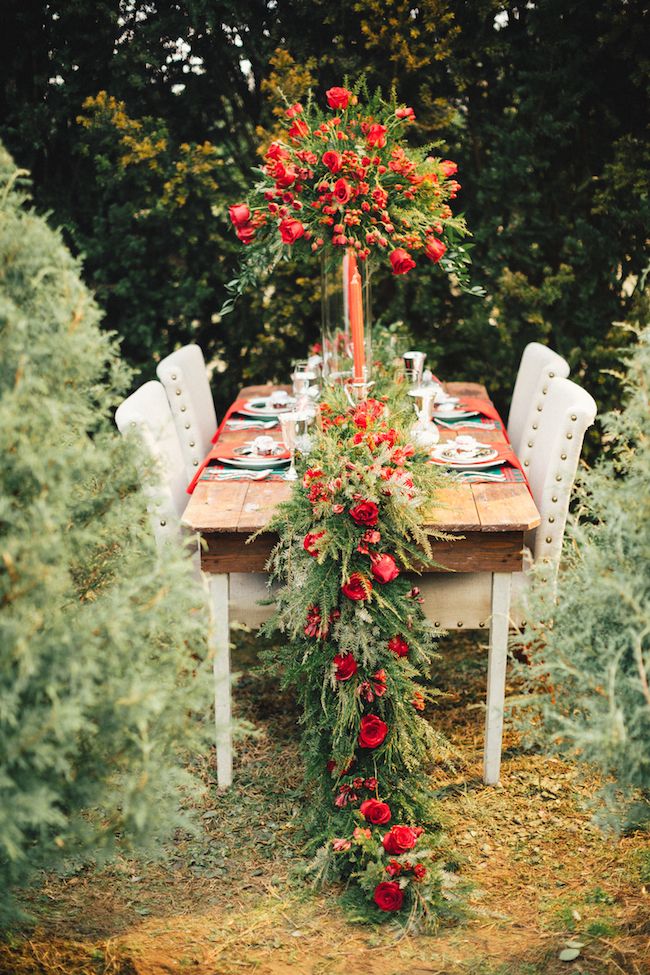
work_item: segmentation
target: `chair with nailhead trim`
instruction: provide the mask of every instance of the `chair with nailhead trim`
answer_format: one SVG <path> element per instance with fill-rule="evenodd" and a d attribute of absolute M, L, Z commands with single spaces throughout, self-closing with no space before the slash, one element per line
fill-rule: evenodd
<path fill-rule="evenodd" d="M 180 519 L 187 503 L 186 483 L 187 478 L 181 450 L 166 393 L 162 385 L 155 380 L 144 384 L 119 405 L 115 415 L 115 422 L 122 435 L 138 434 L 143 442 L 146 450 L 142 457 L 141 474 L 154 534 L 159 544 L 172 537 L 179 537 Z M 158 480 L 150 475 L 152 461 L 156 464 L 160 475 Z"/>
<path fill-rule="evenodd" d="M 560 559 L 571 494 L 586 431 L 596 418 L 597 406 L 591 395 L 575 383 L 565 378 L 549 378 L 546 392 L 533 406 L 525 434 L 528 452 L 523 463 L 541 520 L 538 528 L 528 533 L 524 560 L 527 567 L 539 563 L 548 564 L 548 575 L 542 574 L 542 580 L 553 589 Z M 490 573 L 425 574 L 417 580 L 423 599 L 423 609 L 435 628 L 441 630 L 476 629 L 489 631 L 488 686 L 484 756 L 484 781 L 494 785 L 499 779 L 507 652 L 508 625 L 521 626 L 526 614 L 527 571 L 510 574 Z"/>
<path fill-rule="evenodd" d="M 167 394 L 182 453 L 188 481 L 193 478 L 199 465 L 210 449 L 211 439 L 217 428 L 217 420 L 203 353 L 197 344 L 189 344 L 170 354 L 158 364 L 156 372 Z"/>
<path fill-rule="evenodd" d="M 522 355 L 513 391 L 507 426 L 508 436 L 515 452 L 521 458 L 525 442 L 525 431 L 530 426 L 532 413 L 542 409 L 543 399 L 546 394 L 550 380 L 557 378 L 566 378 L 570 371 L 568 363 L 554 351 L 539 343 L 533 342 L 526 346 Z"/>

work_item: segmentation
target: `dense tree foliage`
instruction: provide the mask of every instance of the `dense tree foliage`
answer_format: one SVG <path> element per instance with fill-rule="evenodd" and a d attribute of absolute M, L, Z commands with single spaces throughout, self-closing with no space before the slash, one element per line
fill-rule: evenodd
<path fill-rule="evenodd" d="M 13 888 L 29 880 L 37 869 L 103 858 L 134 840 L 149 846 L 187 820 L 180 810 L 182 798 L 201 785 L 184 763 L 204 747 L 210 698 L 205 670 L 207 609 L 180 545 L 157 553 L 133 462 L 135 447 L 117 434 L 111 415 L 131 377 L 119 357 L 114 337 L 99 328 L 100 312 L 79 275 L 79 266 L 44 219 L 28 208 L 24 179 L 0 145 L 0 487 L 0 925 L 14 911 Z"/>
<path fill-rule="evenodd" d="M 570 543 L 559 580 L 557 605 L 552 608 L 553 625 L 548 624 L 550 612 L 543 580 L 535 594 L 530 618 L 546 622 L 529 624 L 521 640 L 532 660 L 532 666 L 522 668 L 527 694 L 520 702 L 527 729 L 553 749 L 600 768 L 606 784 L 604 796 L 617 822 L 650 822 L 650 576 L 646 567 L 650 546 L 650 496 L 647 489 L 650 467 L 650 329 L 645 329 L 630 361 L 624 408 L 604 418 L 608 448 L 597 464 L 584 475 L 578 496 L 580 507 L 568 531 Z"/>
<path fill-rule="evenodd" d="M 124 337 L 126 356 L 151 375 L 152 359 L 193 335 L 225 374 L 215 388 L 223 403 L 241 379 L 286 374 L 286 359 L 317 334 L 319 320 L 314 267 L 282 268 L 268 288 L 252 295 L 224 320 L 218 315 L 240 248 L 226 222 L 227 204 L 242 197 L 259 144 L 273 129 L 280 107 L 280 87 L 293 102 L 312 85 L 319 91 L 365 72 L 371 84 L 397 85 L 400 98 L 413 106 L 418 119 L 411 132 L 415 142 L 441 141 L 441 151 L 458 161 L 463 188 L 459 198 L 475 236 L 475 280 L 488 291 L 485 301 L 454 293 L 431 269 L 420 268 L 399 282 L 389 276 L 375 282 L 375 308 L 386 321 L 404 318 L 444 374 L 487 379 L 503 406 L 523 344 L 534 338 L 549 342 L 565 354 L 602 406 L 616 396 L 616 380 L 599 370 L 614 365 L 619 336 L 611 324 L 623 318 L 645 262 L 642 249 L 648 214 L 646 117 L 648 14 L 640 0 L 545 0 L 524 4 L 490 0 L 359 0 L 353 5 L 321 0 L 242 0 L 113 0 L 22 3 L 10 0 L 1 13 L 6 41 L 0 88 L 0 132 L 20 163 L 33 169 L 41 203 L 52 208 L 73 247 L 86 253 L 88 279 L 108 313 L 106 322 Z"/>

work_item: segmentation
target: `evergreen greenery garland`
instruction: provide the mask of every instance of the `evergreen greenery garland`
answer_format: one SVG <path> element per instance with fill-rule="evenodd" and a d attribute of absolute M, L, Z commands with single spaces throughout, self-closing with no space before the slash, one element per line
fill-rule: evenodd
<path fill-rule="evenodd" d="M 281 582 L 276 613 L 266 630 L 283 636 L 269 656 L 280 671 L 284 685 L 294 689 L 302 708 L 303 746 L 311 803 L 307 819 L 314 847 L 321 845 L 313 865 L 317 880 L 343 880 L 361 916 L 371 920 L 397 915 L 406 925 L 421 917 L 433 922 L 441 909 L 439 856 L 440 824 L 423 772 L 441 740 L 422 715 L 426 700 L 436 694 L 422 684 L 434 653 L 434 634 L 422 611 L 419 589 L 407 575 L 431 560 L 430 531 L 423 530 L 423 513 L 432 504 L 442 477 L 407 439 L 414 414 L 402 387 L 386 378 L 378 383 L 378 396 L 352 408 L 339 388 L 329 389 L 320 408 L 320 428 L 300 482 L 270 527 L 281 535 L 270 561 L 271 578 Z"/>

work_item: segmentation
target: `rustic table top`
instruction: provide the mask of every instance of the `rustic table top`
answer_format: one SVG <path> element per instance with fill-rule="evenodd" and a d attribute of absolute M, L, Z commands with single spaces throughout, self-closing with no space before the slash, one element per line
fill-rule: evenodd
<path fill-rule="evenodd" d="M 502 483 L 454 484 L 440 490 L 438 503 L 425 515 L 425 525 L 449 532 L 494 533 L 499 532 L 522 533 L 540 525 L 539 513 L 524 482 Z M 202 534 L 231 533 L 249 534 L 263 528 L 270 520 L 279 504 L 290 496 L 293 484 L 282 481 L 198 481 L 183 516 L 183 525 Z M 457 395 L 487 396 L 486 388 L 478 383 L 446 383 L 449 393 Z M 256 431 L 232 431 L 224 429 L 220 443 L 236 446 L 250 439 Z M 486 443 L 505 443 L 503 431 L 476 428 L 471 431 L 476 438 Z M 274 386 L 251 386 L 241 390 L 242 398 L 268 394 Z M 441 440 L 454 439 L 454 431 L 440 428 Z M 279 428 L 268 432 L 280 439 Z"/>

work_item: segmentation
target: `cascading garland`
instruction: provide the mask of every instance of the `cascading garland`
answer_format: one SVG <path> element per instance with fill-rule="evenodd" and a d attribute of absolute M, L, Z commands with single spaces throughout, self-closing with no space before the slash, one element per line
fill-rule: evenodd
<path fill-rule="evenodd" d="M 267 625 L 267 633 L 282 632 L 288 642 L 271 653 L 286 686 L 293 687 L 302 707 L 303 749 L 311 798 L 309 823 L 314 842 L 322 845 L 313 864 L 319 879 L 343 880 L 359 915 L 372 920 L 396 915 L 409 924 L 416 918 L 434 918 L 441 908 L 440 827 L 422 769 L 432 761 L 440 741 L 421 713 L 434 693 L 419 682 L 425 677 L 434 651 L 432 629 L 423 614 L 419 589 L 404 575 L 431 557 L 430 536 L 422 529 L 422 514 L 431 504 L 443 475 L 433 469 L 408 441 L 413 409 L 396 383 L 384 383 L 386 394 L 351 408 L 340 389 L 329 389 L 320 408 L 320 428 L 302 478 L 270 527 L 281 535 L 270 561 L 271 576 L 282 584 L 275 617 Z"/>

